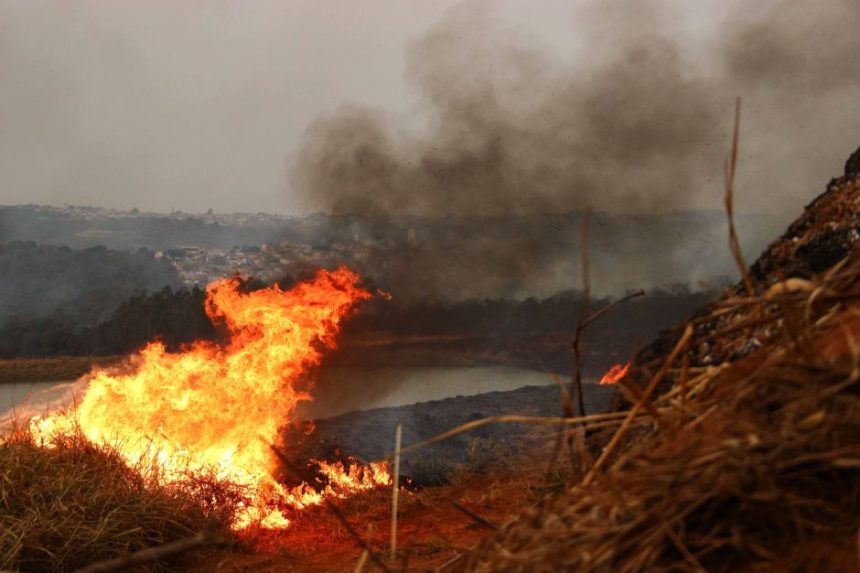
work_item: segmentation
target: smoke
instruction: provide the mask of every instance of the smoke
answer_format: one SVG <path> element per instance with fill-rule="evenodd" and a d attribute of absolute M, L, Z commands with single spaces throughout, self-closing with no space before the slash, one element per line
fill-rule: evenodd
<path fill-rule="evenodd" d="M 812 4 L 794 1 L 782 1 L 763 17 L 752 21 L 744 20 L 740 14 L 730 21 L 722 48 L 727 75 L 749 90 L 761 90 L 772 96 L 786 99 L 793 105 L 809 98 L 843 90 L 856 90 L 860 82 L 856 58 L 860 44 L 856 29 L 860 19 L 860 4 L 852 0 L 831 0 L 815 4 L 815 11 L 811 10 Z"/>
<path fill-rule="evenodd" d="M 456 6 L 407 49 L 405 77 L 421 102 L 424 125 L 398 120 L 384 111 L 349 104 L 311 123 L 289 169 L 290 184 L 312 207 L 335 214 L 447 216 L 498 216 L 567 213 L 588 208 L 611 212 L 644 213 L 718 206 L 734 96 L 741 95 L 746 99 L 740 189 L 756 189 L 740 201 L 749 210 L 772 213 L 798 206 L 815 194 L 860 138 L 860 74 L 856 73 L 856 54 L 860 53 L 859 6 L 854 0 L 833 0 L 812 6 L 801 2 L 772 3 L 756 15 L 745 9 L 723 19 L 706 58 L 687 53 L 672 10 L 646 2 L 602 3 L 579 10 L 575 29 L 583 34 L 575 64 L 553 58 L 495 18 L 487 2 L 467 2 Z M 480 268 L 478 282 L 504 282 L 525 269 L 533 276 L 573 278 L 575 253 L 554 247 L 548 228 L 541 239 L 528 234 L 503 246 L 486 243 L 477 224 L 473 235 L 461 237 L 462 249 L 416 259 L 403 270 L 406 276 L 424 275 L 419 288 L 429 291 L 449 291 L 452 272 L 460 283 Z M 723 252 L 724 227 L 715 224 L 712 229 L 697 229 L 696 237 L 680 237 L 652 272 L 677 281 L 694 278 L 678 265 L 695 265 L 696 278 L 730 271 L 728 257 L 695 251 L 704 242 Z M 613 244 L 642 247 L 654 239 L 652 230 L 623 229 Z M 747 230 L 748 245 L 753 251 L 765 245 L 777 224 Z M 788 185 L 775 183 L 777 172 L 807 185 L 799 200 L 789 201 Z M 608 290 L 618 290 L 619 283 L 606 274 L 595 278 Z M 483 290 L 471 281 L 469 289 Z"/>
<path fill-rule="evenodd" d="M 643 3 L 604 4 L 580 11 L 576 30 L 582 32 L 584 49 L 575 65 L 563 63 L 529 45 L 529 40 L 497 22 L 486 2 L 459 4 L 408 48 L 405 77 L 423 103 L 428 125 L 418 130 L 395 124 L 383 111 L 350 105 L 312 123 L 290 168 L 291 186 L 318 208 L 336 213 L 380 214 L 407 213 L 426 215 L 567 212 L 589 206 L 597 209 L 634 211 L 691 207 L 702 203 L 702 195 L 718 196 L 733 99 L 738 94 L 749 100 L 743 144 L 748 157 L 765 162 L 780 154 L 786 134 L 795 157 L 793 170 L 802 172 L 820 165 L 821 147 L 834 156 L 828 164 L 838 165 L 860 137 L 860 80 L 855 55 L 860 52 L 860 4 L 853 0 L 829 0 L 821 3 L 779 2 L 757 16 L 746 10 L 729 15 L 720 25 L 711 53 L 705 60 L 686 53 L 671 12 Z M 776 195 L 765 179 L 751 179 L 759 194 Z M 761 200 L 750 203 L 757 210 L 773 211 L 773 205 Z M 826 134 L 826 127 L 841 125 L 843 134 Z M 820 177 L 805 194 L 820 189 Z"/>
<path fill-rule="evenodd" d="M 383 214 L 406 213 L 427 215 L 565 212 L 585 207 L 641 209 L 654 204 L 682 204 L 701 175 L 705 151 L 720 139 L 719 105 L 708 83 L 685 64 L 679 46 L 660 33 L 659 15 L 642 10 L 641 18 L 618 12 L 602 29 L 591 31 L 582 71 L 575 72 L 527 45 L 512 32 L 500 28 L 484 3 L 468 3 L 457 6 L 408 49 L 406 77 L 427 106 L 429 123 L 419 134 L 389 123 L 381 111 L 348 106 L 311 124 L 291 171 L 291 187 L 309 194 L 319 207 L 337 213 Z"/>

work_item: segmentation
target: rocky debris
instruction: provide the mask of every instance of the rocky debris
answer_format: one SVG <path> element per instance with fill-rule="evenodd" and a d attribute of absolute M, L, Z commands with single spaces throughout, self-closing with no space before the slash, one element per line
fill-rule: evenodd
<path fill-rule="evenodd" d="M 846 177 L 860 174 L 860 147 L 847 159 L 845 166 L 844 174 Z"/>
<path fill-rule="evenodd" d="M 857 517 L 860 512 L 860 407 L 858 383 L 858 341 L 860 337 L 860 250 L 857 243 L 859 173 L 850 173 L 834 181 L 754 264 L 750 272 L 751 292 L 740 283 L 675 330 L 666 333 L 637 356 L 634 376 L 622 382 L 631 401 L 616 404 L 625 420 L 595 436 L 597 455 L 560 491 L 506 523 L 449 571 L 584 571 L 593 572 L 682 571 L 757 572 L 808 571 L 858 571 Z"/>
<path fill-rule="evenodd" d="M 848 159 L 844 175 L 831 181 L 824 192 L 810 203 L 780 238 L 773 242 L 750 267 L 749 275 L 754 291 L 751 297 L 766 297 L 771 288 L 802 289 L 805 281 L 837 264 L 855 249 L 860 233 L 860 148 Z M 749 319 L 745 308 L 732 309 L 725 306 L 725 300 L 740 297 L 749 297 L 742 282 L 738 283 L 717 300 L 694 314 L 688 322 L 663 332 L 636 355 L 629 382 L 640 384 L 658 370 L 679 339 L 688 323 L 694 327 L 693 338 L 687 353 L 690 367 L 709 366 L 737 360 L 765 344 L 779 331 L 769 321 L 755 327 L 744 327 L 744 321 Z M 624 408 L 627 402 L 622 395 L 614 400 L 613 409 Z M 671 387 L 671 377 L 660 388 L 664 391 Z"/>

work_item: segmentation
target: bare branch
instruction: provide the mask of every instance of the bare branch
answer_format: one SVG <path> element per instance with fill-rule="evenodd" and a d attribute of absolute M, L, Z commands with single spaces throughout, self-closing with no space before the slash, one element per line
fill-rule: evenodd
<path fill-rule="evenodd" d="M 223 538 L 211 532 L 203 532 L 194 536 L 158 546 L 147 548 L 113 559 L 91 564 L 77 570 L 73 573 L 105 573 L 121 571 L 149 563 L 162 560 L 196 549 L 206 546 L 224 544 Z"/>
<path fill-rule="evenodd" d="M 739 136 L 741 105 L 741 101 L 738 97 L 736 101 L 734 125 L 731 150 L 726 162 L 725 186 L 726 184 L 725 205 L 729 226 L 729 245 L 736 264 L 739 269 L 745 289 L 750 297 L 754 296 L 754 291 L 740 245 L 734 222 L 734 210 L 733 203 L 739 141 Z"/>
<path fill-rule="evenodd" d="M 482 526 L 492 530 L 498 530 L 499 526 L 495 524 L 457 502 L 455 501 L 451 503 L 455 508 L 471 518 L 473 521 Z"/>

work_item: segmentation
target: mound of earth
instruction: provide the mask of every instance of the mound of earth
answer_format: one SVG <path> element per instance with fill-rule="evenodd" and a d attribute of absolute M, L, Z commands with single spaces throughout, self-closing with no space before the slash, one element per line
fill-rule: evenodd
<path fill-rule="evenodd" d="M 563 490 L 522 512 L 448 570 L 489 571 L 834 571 L 858 571 L 857 528 L 860 517 L 860 205 L 860 149 L 847 162 L 845 174 L 835 180 L 756 261 L 743 281 L 683 323 L 640 351 L 613 407 L 626 415 L 613 428 L 596 434 L 594 456 Z"/>
<path fill-rule="evenodd" d="M 755 295 L 761 295 L 778 283 L 785 283 L 788 288 L 801 288 L 799 280 L 786 283 L 786 279 L 808 280 L 831 268 L 845 258 L 855 247 L 860 234 L 860 202 L 857 179 L 860 174 L 860 148 L 847 160 L 843 176 L 830 181 L 825 192 L 812 201 L 782 235 L 765 250 L 749 269 L 748 274 Z M 767 344 L 774 333 L 771 329 L 757 329 L 753 332 L 736 328 L 739 314 L 725 307 L 725 301 L 747 295 L 744 283 L 740 281 L 714 302 L 702 308 L 687 321 L 661 333 L 655 340 L 640 351 L 635 358 L 633 372 L 640 381 L 658 370 L 689 324 L 694 326 L 691 348 L 687 353 L 690 367 L 713 365 L 736 360 Z M 720 352 L 716 351 L 713 342 L 715 335 L 724 342 Z M 628 402 L 616 400 L 615 409 L 624 407 Z M 733 344 L 724 344 L 732 339 Z"/>

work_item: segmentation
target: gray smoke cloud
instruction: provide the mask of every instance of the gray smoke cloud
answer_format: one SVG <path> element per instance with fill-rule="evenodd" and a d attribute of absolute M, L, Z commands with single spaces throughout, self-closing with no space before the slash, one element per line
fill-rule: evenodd
<path fill-rule="evenodd" d="M 856 54 L 860 53 L 860 4 L 853 0 L 831 0 L 823 2 L 782 1 L 758 16 L 740 11 L 721 24 L 713 53 L 704 61 L 685 54 L 672 25 L 673 14 L 642 2 L 604 3 L 581 11 L 577 29 L 584 31 L 585 50 L 576 67 L 552 59 L 494 20 L 489 4 L 468 2 L 457 6 L 409 47 L 404 76 L 426 105 L 429 121 L 421 130 L 397 124 L 381 110 L 347 106 L 313 122 L 290 166 L 290 186 L 318 208 L 336 213 L 384 214 L 405 213 L 428 215 L 566 212 L 587 206 L 611 211 L 686 208 L 699 204 L 703 194 L 718 192 L 735 94 L 750 100 L 743 144 L 746 155 L 779 163 L 788 145 L 795 154 L 805 146 L 771 140 L 773 135 L 800 137 L 813 120 L 823 127 L 841 123 L 847 137 L 860 138 L 857 104 L 860 88 Z M 752 166 L 747 185 L 777 198 L 767 176 Z M 838 165 L 852 145 L 833 150 L 845 137 L 839 135 L 826 146 Z M 804 154 L 792 161 L 814 164 L 821 156 Z M 759 208 L 767 204 L 754 200 L 747 203 Z"/>
<path fill-rule="evenodd" d="M 428 121 L 418 127 L 380 110 L 350 104 L 312 122 L 290 166 L 290 187 L 321 211 L 377 217 L 392 215 L 500 217 L 568 213 L 585 209 L 644 214 L 720 205 L 723 162 L 729 142 L 734 97 L 745 98 L 739 202 L 749 211 L 762 211 L 772 216 L 740 220 L 743 241 L 751 258 L 795 215 L 801 202 L 791 199 L 791 184 L 805 183 L 804 202 L 820 191 L 833 170 L 860 141 L 860 76 L 856 56 L 860 51 L 860 5 L 854 0 L 830 0 L 818 3 L 789 1 L 769 4 L 767 10 L 730 10 L 716 29 L 709 54 L 688 54 L 667 4 L 636 2 L 589 4 L 577 13 L 582 49 L 570 63 L 542 52 L 528 39 L 494 19 L 491 3 L 467 2 L 456 6 L 408 47 L 404 77 L 420 98 Z M 390 259 L 388 275 L 396 268 L 394 283 L 417 296 L 547 293 L 579 283 L 577 231 L 569 226 L 557 230 L 533 224 L 518 227 L 508 236 L 489 235 L 478 220 L 470 231 L 443 245 L 444 239 L 429 237 L 421 249 Z M 725 218 L 714 213 L 693 224 L 667 219 L 637 222 L 613 221 L 592 228 L 592 280 L 601 292 L 619 292 L 639 286 L 705 280 L 736 272 L 725 248 Z"/>

